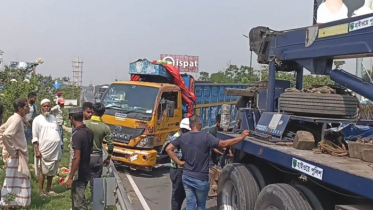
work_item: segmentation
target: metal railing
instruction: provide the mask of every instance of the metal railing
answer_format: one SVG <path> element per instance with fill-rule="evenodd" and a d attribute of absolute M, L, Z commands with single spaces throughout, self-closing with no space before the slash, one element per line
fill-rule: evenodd
<path fill-rule="evenodd" d="M 94 179 L 94 183 L 93 202 L 94 210 L 103 210 L 109 206 L 115 206 L 119 210 L 134 210 L 134 209 L 128 197 L 120 177 L 119 178 L 118 172 L 115 167 L 111 160 L 108 167 L 104 167 L 102 178 L 98 178 Z M 104 160 L 107 156 L 107 151 L 103 147 L 104 155 Z"/>

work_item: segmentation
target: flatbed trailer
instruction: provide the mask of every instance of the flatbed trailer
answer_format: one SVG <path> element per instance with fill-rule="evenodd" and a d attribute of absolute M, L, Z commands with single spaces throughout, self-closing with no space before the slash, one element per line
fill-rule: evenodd
<path fill-rule="evenodd" d="M 334 59 L 373 57 L 373 25 L 353 30 L 356 25 L 373 21 L 373 15 L 371 14 L 319 25 L 283 31 L 275 31 L 265 27 L 255 27 L 250 32 L 250 47 L 258 56 L 258 63 L 269 65 L 268 81 L 263 81 L 253 88 L 235 92 L 241 97 L 236 107 L 239 113 L 239 124 L 231 132 L 219 132 L 217 137 L 224 140 L 236 137 L 244 130 L 250 130 L 250 136 L 232 147 L 233 153 L 233 163 L 224 166 L 219 176 L 217 193 L 218 208 L 224 210 L 238 209 L 259 210 L 373 210 L 373 160 L 366 162 L 351 155 L 356 151 L 362 153 L 360 149 L 353 149 L 358 137 L 373 137 L 373 121 L 361 120 L 359 116 L 359 103 L 355 96 L 348 93 L 350 90 L 373 101 L 373 85 L 341 69 L 332 69 Z M 304 67 L 313 74 L 327 75 L 337 83 L 329 93 L 329 87 L 320 87 L 316 93 L 302 88 Z M 295 88 L 291 87 L 290 82 L 276 80 L 276 71 L 296 72 Z M 373 156 L 373 151 L 366 148 L 364 149 Z M 328 150 L 325 146 L 337 146 Z M 360 129 L 359 134 L 354 132 Z"/>

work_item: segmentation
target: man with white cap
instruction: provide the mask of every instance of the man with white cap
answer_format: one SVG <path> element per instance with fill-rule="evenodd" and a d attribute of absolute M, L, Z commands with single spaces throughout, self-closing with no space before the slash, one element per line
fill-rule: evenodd
<path fill-rule="evenodd" d="M 51 105 L 50 100 L 44 98 L 41 102 L 41 109 L 42 113 L 34 119 L 32 129 L 33 137 L 32 142 L 34 146 L 35 156 L 35 174 L 39 173 L 39 189 L 41 195 L 45 195 L 44 189 L 44 180 L 47 175 L 47 184 L 46 191 L 49 195 L 54 196 L 58 195 L 55 192 L 51 191 L 51 186 L 53 178 L 56 174 L 58 170 L 59 164 L 61 157 L 61 150 L 62 142 L 59 134 L 57 121 L 56 117 L 50 114 L 51 109 Z"/>
<path fill-rule="evenodd" d="M 183 202 L 186 196 L 182 181 L 183 167 L 179 166 L 172 160 L 171 161 L 170 178 L 172 182 L 172 197 L 171 202 L 172 210 L 180 210 Z M 189 132 L 191 130 L 189 126 L 189 118 L 184 118 L 180 123 L 180 127 L 179 131 L 174 134 L 171 138 L 171 142 L 181 135 L 181 134 Z M 177 155 L 179 159 L 182 159 L 182 154 L 180 149 L 175 149 L 174 151 Z"/>

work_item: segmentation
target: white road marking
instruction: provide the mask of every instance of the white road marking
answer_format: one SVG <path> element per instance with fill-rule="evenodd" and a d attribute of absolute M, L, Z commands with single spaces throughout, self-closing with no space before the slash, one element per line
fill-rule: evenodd
<path fill-rule="evenodd" d="M 139 200 L 142 205 L 144 209 L 145 210 L 151 210 L 145 200 L 136 184 L 133 179 L 131 175 L 127 172 L 125 172 L 125 174 L 130 183 L 136 194 L 139 199 Z"/>

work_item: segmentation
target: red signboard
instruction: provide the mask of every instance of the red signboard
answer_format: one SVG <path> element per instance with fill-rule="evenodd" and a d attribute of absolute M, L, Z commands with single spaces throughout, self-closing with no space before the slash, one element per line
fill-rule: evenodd
<path fill-rule="evenodd" d="M 199 62 L 199 57 L 197 56 L 179 55 L 165 54 L 161 54 L 161 60 L 164 60 L 170 62 L 181 72 L 187 72 L 196 73 L 198 72 Z"/>

